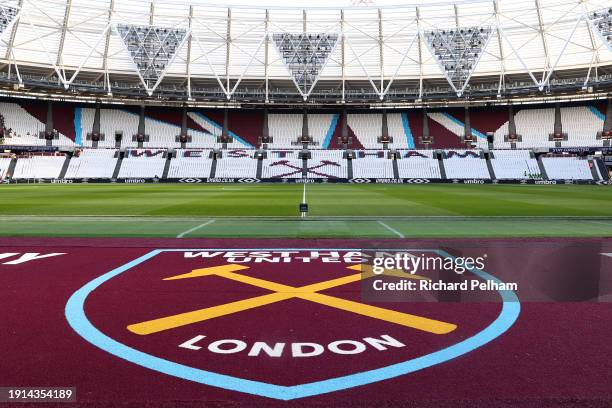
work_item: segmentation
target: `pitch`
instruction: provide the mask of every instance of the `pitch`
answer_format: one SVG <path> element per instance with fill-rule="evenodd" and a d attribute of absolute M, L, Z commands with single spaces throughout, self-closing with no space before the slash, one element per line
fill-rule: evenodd
<path fill-rule="evenodd" d="M 285 237 L 308 238 L 341 237 L 399 238 L 422 237 L 524 237 L 585 236 L 606 237 L 612 235 L 612 190 L 606 186 L 569 185 L 545 186 L 510 185 L 307 185 L 307 199 L 310 209 L 309 218 L 298 219 L 298 204 L 302 198 L 303 186 L 278 184 L 232 185 L 215 184 L 203 185 L 156 184 L 138 185 L 110 184 L 102 185 L 5 185 L 0 188 L 0 236 L 174 237 L 183 238 L 208 237 Z"/>

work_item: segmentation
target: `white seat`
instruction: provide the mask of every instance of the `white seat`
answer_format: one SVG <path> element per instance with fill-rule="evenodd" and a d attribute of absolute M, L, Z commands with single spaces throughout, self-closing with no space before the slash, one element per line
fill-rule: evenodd
<path fill-rule="evenodd" d="M 112 178 L 113 173 L 117 162 L 117 151 L 113 149 L 83 149 L 78 157 L 72 157 L 69 164 L 65 177 L 67 179 L 90 178 Z"/>
<path fill-rule="evenodd" d="M 455 157 L 444 159 L 444 165 L 447 178 L 452 179 L 490 179 L 490 174 L 487 167 L 486 160 L 479 158 L 465 157 L 467 158 Z"/>
<path fill-rule="evenodd" d="M 166 158 L 159 156 L 149 157 L 145 155 L 139 156 L 131 156 L 131 155 L 123 159 L 119 172 L 118 178 L 155 178 L 153 177 L 162 178 L 166 160 Z"/>
<path fill-rule="evenodd" d="M 13 178 L 18 179 L 55 179 L 59 178 L 62 168 L 67 157 L 63 156 L 34 156 L 27 158 L 18 158 L 14 173 Z"/>
<path fill-rule="evenodd" d="M 352 160 L 353 176 L 355 178 L 394 178 L 392 159 L 368 156 L 357 158 Z M 359 151 L 357 155 L 359 157 Z"/>
<path fill-rule="evenodd" d="M 217 163 L 215 177 L 224 178 L 254 178 L 257 174 L 257 160 L 250 157 L 237 158 L 231 157 L 224 157 L 217 160 Z"/>
<path fill-rule="evenodd" d="M 9 158 L 0 157 L 0 180 L 3 180 L 7 175 L 10 164 L 12 160 L 13 159 Z"/>
<path fill-rule="evenodd" d="M 210 150 L 205 150 L 201 151 L 197 150 L 188 150 L 176 149 L 176 157 L 172 158 L 167 177 L 170 178 L 206 178 L 210 177 L 211 169 L 213 160 L 209 158 L 210 154 Z"/>
<path fill-rule="evenodd" d="M 590 169 L 588 160 L 580 159 L 573 157 L 543 157 L 542 162 L 546 171 L 547 175 L 549 179 L 580 180 L 593 180 L 593 176 Z"/>

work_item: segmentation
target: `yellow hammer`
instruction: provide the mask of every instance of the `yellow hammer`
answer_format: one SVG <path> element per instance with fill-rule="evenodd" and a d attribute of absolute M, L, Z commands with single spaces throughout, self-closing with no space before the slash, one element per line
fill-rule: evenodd
<path fill-rule="evenodd" d="M 435 334 L 446 334 L 456 329 L 457 325 L 415 315 L 382 308 L 319 293 L 320 291 L 344 285 L 374 276 L 371 266 L 365 265 L 354 265 L 347 269 L 363 271 L 360 273 L 300 287 L 295 287 L 240 274 L 235 272 L 250 268 L 246 266 L 233 264 L 225 265 L 194 270 L 188 273 L 165 278 L 164 280 L 177 280 L 214 275 L 219 276 L 242 283 L 269 290 L 273 293 L 233 302 L 129 325 L 127 330 L 140 335 L 147 335 L 188 325 L 282 301 L 294 298 L 298 298 L 342 310 L 404 326 Z M 421 276 L 407 274 L 403 271 L 393 270 L 384 272 L 388 275 L 413 279 L 428 279 Z"/>

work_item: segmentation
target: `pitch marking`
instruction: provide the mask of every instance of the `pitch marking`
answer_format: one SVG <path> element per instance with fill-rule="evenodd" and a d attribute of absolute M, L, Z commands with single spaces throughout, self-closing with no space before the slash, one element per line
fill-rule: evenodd
<path fill-rule="evenodd" d="M 405 238 L 405 237 L 402 233 L 395 229 L 391 227 L 382 221 L 378 219 L 378 223 L 387 229 L 395 234 L 400 238 Z"/>
<path fill-rule="evenodd" d="M 184 236 L 189 234 L 197 230 L 213 223 L 217 220 L 213 219 L 208 221 L 190 229 L 183 232 L 178 235 L 177 234 L 177 238 L 183 238 Z"/>

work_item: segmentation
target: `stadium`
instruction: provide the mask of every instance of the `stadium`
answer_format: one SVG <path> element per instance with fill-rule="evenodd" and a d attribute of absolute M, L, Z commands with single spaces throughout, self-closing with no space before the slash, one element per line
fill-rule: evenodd
<path fill-rule="evenodd" d="M 612 406 L 612 308 L 612 71 L 612 4 L 598 0 L 425 0 L 409 3 L 392 0 L 336 0 L 236 2 L 225 0 L 5 0 L 0 3 L 0 247 L 0 406 L 167 407 L 241 406 L 604 407 Z"/>

